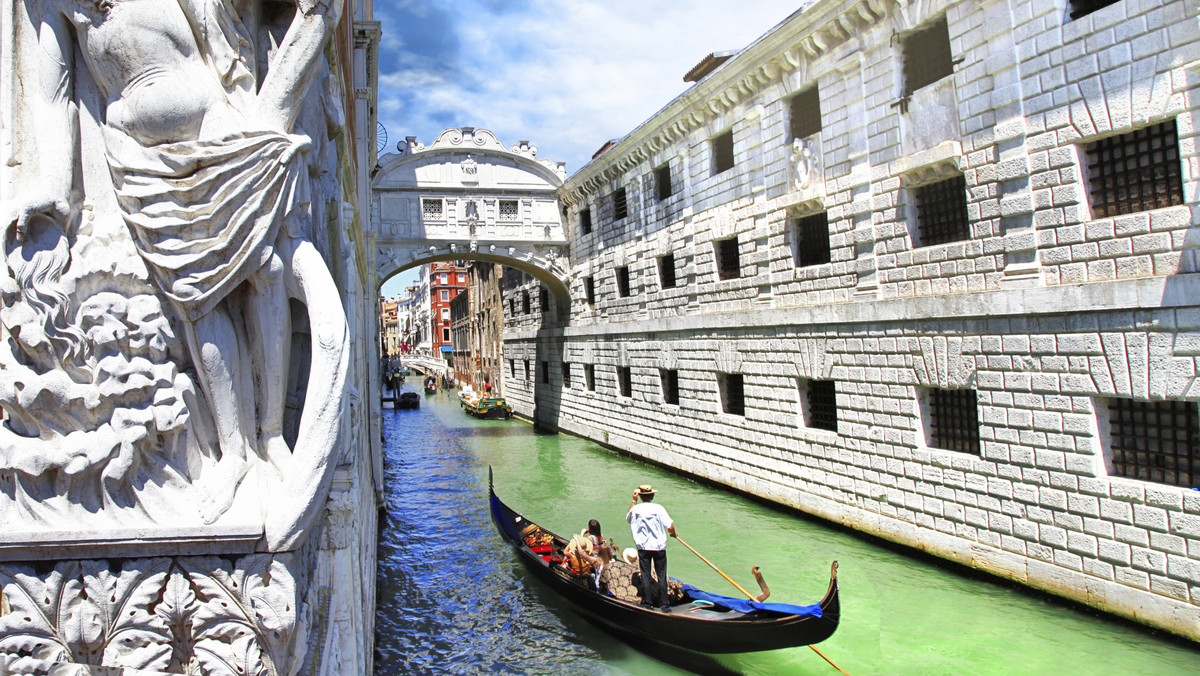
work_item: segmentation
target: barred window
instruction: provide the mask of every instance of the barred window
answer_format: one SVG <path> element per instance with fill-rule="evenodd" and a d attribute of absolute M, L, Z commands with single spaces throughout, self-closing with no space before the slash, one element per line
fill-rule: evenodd
<path fill-rule="evenodd" d="M 580 210 L 579 214 L 580 218 L 580 223 L 582 234 L 590 234 L 592 231 L 592 225 L 591 212 L 590 208 L 585 208 Z"/>
<path fill-rule="evenodd" d="M 1179 401 L 1137 401 L 1129 399 L 1111 399 L 1108 404 L 1109 426 L 1109 449 L 1112 475 L 1170 485 L 1190 488 L 1200 485 L 1200 416 L 1195 402 Z"/>
<path fill-rule="evenodd" d="M 524 314 L 529 314 L 531 311 L 530 301 L 530 297 L 528 291 L 522 291 L 522 305 Z"/>
<path fill-rule="evenodd" d="M 544 384 L 549 384 L 550 382 L 549 366 L 547 361 L 541 361 L 541 382 Z"/>
<path fill-rule="evenodd" d="M 1100 218 L 1183 204 L 1181 169 L 1176 120 L 1167 122 L 1100 140 L 1086 146 L 1090 199 L 1095 215 Z"/>
<path fill-rule="evenodd" d="M 1070 18 L 1074 20 L 1096 11 L 1104 7 L 1114 4 L 1120 0 L 1071 0 L 1070 5 Z"/>
<path fill-rule="evenodd" d="M 517 200 L 499 200 L 499 220 L 511 221 L 518 220 L 519 208 Z"/>
<path fill-rule="evenodd" d="M 906 96 L 953 73 L 953 61 L 946 17 L 942 16 L 924 28 L 916 30 L 903 39 L 903 70 Z"/>
<path fill-rule="evenodd" d="M 664 403 L 675 405 L 679 405 L 679 394 L 678 371 L 671 369 L 660 369 L 660 377 Z"/>
<path fill-rule="evenodd" d="M 806 427 L 838 432 L 838 423 L 835 381 L 827 380 L 802 380 L 800 385 L 803 419 Z"/>
<path fill-rule="evenodd" d="M 530 378 L 530 360 L 525 358 L 524 363 L 524 379 L 529 382 Z"/>
<path fill-rule="evenodd" d="M 930 447 L 979 455 L 980 451 L 977 398 L 976 390 L 969 389 L 953 389 L 929 388 L 924 393 L 928 416 L 926 423 L 927 442 Z"/>
<path fill-rule="evenodd" d="M 916 246 L 928 246 L 970 239 L 971 230 L 966 198 L 966 187 L 965 178 L 961 175 L 913 189 L 917 209 L 918 235 Z"/>
<path fill-rule="evenodd" d="M 548 289 L 543 286 L 539 288 L 539 306 L 541 314 L 549 311 L 550 300 Z"/>
<path fill-rule="evenodd" d="M 676 278 L 675 259 L 673 253 L 668 253 L 658 259 L 659 265 L 660 287 L 664 289 L 675 288 L 677 285 Z"/>
<path fill-rule="evenodd" d="M 623 298 L 631 295 L 630 288 L 630 275 L 628 266 L 624 266 L 616 268 L 616 280 L 618 296 Z"/>
<path fill-rule="evenodd" d="M 734 159 L 734 142 L 732 128 L 712 138 L 710 144 L 712 156 L 712 174 L 715 175 L 733 168 L 735 164 Z"/>
<path fill-rule="evenodd" d="M 424 218 L 429 219 L 438 219 L 442 218 L 443 212 L 443 200 L 439 198 L 433 199 L 427 198 L 422 200 L 422 209 Z"/>
<path fill-rule="evenodd" d="M 718 374 L 718 379 L 723 413 L 745 416 L 744 393 L 744 378 L 742 374 Z"/>
<path fill-rule="evenodd" d="M 571 389 L 571 363 L 563 361 L 561 365 L 563 388 L 566 389 Z"/>
<path fill-rule="evenodd" d="M 628 215 L 626 189 L 623 187 L 616 190 L 612 193 L 612 198 L 614 213 L 613 220 L 619 220 L 623 219 Z"/>
<path fill-rule="evenodd" d="M 617 376 L 619 392 L 622 397 L 630 397 L 632 389 L 631 367 L 617 367 Z"/>
<path fill-rule="evenodd" d="M 594 364 L 584 364 L 585 387 L 590 391 L 595 391 Z"/>
<path fill-rule="evenodd" d="M 789 101 L 789 121 L 790 139 L 803 139 L 822 130 L 820 101 L 818 87 L 814 86 L 797 93 Z"/>
<path fill-rule="evenodd" d="M 818 213 L 798 218 L 794 221 L 795 245 L 795 263 L 797 267 L 809 266 L 827 263 L 831 262 L 831 251 L 827 212 Z"/>
<path fill-rule="evenodd" d="M 595 296 L 595 289 L 594 278 L 590 276 L 584 279 L 585 295 L 586 302 L 590 305 L 594 305 L 596 301 Z"/>
<path fill-rule="evenodd" d="M 741 274 L 740 256 L 738 238 L 734 237 L 729 239 L 716 241 L 715 246 L 719 279 L 725 280 L 739 278 Z"/>
<path fill-rule="evenodd" d="M 515 379 L 516 377 L 516 366 L 515 359 L 510 359 L 510 376 Z"/>
<path fill-rule="evenodd" d="M 670 168 L 668 164 L 664 164 L 654 170 L 657 199 L 661 201 L 666 199 L 674 193 L 672 184 Z"/>

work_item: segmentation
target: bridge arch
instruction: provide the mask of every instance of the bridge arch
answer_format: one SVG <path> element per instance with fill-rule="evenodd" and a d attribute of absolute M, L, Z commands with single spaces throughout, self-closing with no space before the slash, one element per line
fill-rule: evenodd
<path fill-rule="evenodd" d="M 521 270 L 543 282 L 562 308 L 569 304 L 569 275 L 568 244 L 557 189 L 566 178 L 565 165 L 536 158 L 537 149 L 524 140 L 508 148 L 490 131 L 467 127 L 446 129 L 428 147 L 411 136 L 398 144 L 399 153 L 384 155 L 372 179 L 372 219 L 376 225 L 374 252 L 375 272 L 380 283 L 402 270 L 431 262 L 453 260 L 494 262 Z"/>

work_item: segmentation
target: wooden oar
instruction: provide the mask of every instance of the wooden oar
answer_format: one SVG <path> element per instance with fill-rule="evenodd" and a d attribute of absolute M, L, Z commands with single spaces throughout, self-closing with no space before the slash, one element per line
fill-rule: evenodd
<path fill-rule="evenodd" d="M 676 535 L 675 539 L 677 540 L 724 578 L 732 584 L 752 601 L 760 601 L 762 600 L 752 594 L 707 559 L 697 551 Z"/>

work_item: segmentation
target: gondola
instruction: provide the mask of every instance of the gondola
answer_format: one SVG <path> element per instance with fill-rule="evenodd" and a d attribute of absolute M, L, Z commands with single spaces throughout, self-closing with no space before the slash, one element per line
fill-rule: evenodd
<path fill-rule="evenodd" d="M 504 504 L 495 494 L 489 467 L 490 510 L 493 520 L 503 539 L 512 546 L 521 562 L 539 579 L 565 598 L 586 619 L 619 636 L 634 642 L 653 642 L 702 653 L 736 653 L 770 650 L 815 644 L 829 638 L 838 627 L 840 611 L 836 561 L 832 565 L 828 590 L 818 604 L 807 606 L 755 602 L 712 594 L 684 584 L 685 596 L 682 602 L 675 603 L 669 613 L 625 601 L 593 589 L 590 576 L 574 574 L 561 565 L 562 551 L 569 541 L 540 527 Z"/>

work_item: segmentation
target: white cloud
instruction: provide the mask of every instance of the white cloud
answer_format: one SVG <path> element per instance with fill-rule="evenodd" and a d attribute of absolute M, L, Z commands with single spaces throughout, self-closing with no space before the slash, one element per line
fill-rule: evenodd
<path fill-rule="evenodd" d="M 681 76 L 710 52 L 742 49 L 792 13 L 802 1 L 758 0 L 752 3 L 709 0 L 670 2 L 662 0 L 590 0 L 567 3 L 544 0 L 503 4 L 469 0 L 433 5 L 421 0 L 375 3 L 375 13 L 384 25 L 384 50 L 381 61 L 380 116 L 393 140 L 412 135 L 427 143 L 447 126 L 472 126 L 490 129 L 507 145 L 526 138 L 539 147 L 539 157 L 566 162 L 569 173 L 578 170 L 606 140 L 624 136 L 687 88 Z M 389 38 L 389 30 L 403 33 Z"/>

